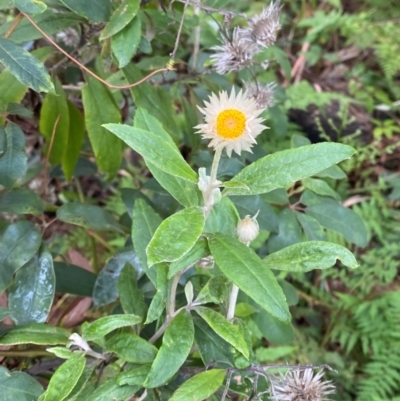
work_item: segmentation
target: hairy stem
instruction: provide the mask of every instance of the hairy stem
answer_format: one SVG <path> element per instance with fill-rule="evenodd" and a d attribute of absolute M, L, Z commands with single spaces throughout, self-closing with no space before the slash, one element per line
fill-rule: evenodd
<path fill-rule="evenodd" d="M 237 287 L 234 283 L 229 297 L 229 303 L 227 315 L 227 320 L 232 320 L 234 317 L 235 309 L 238 295 L 239 291 L 239 287 Z"/>

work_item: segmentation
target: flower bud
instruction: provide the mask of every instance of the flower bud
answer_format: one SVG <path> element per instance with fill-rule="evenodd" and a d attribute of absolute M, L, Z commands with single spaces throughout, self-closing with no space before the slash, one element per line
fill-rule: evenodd
<path fill-rule="evenodd" d="M 256 219 L 258 214 L 258 212 L 254 217 L 250 217 L 248 214 L 245 218 L 239 221 L 236 230 L 237 235 L 239 240 L 244 243 L 247 244 L 251 242 L 258 236 L 259 232 L 259 227 L 258 223 Z"/>

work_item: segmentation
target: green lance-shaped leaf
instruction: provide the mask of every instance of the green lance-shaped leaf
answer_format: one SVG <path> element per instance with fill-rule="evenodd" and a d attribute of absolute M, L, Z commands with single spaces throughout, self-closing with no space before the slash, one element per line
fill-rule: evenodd
<path fill-rule="evenodd" d="M 84 107 L 86 128 L 96 157 L 96 161 L 100 169 L 111 176 L 114 176 L 120 166 L 121 160 L 122 146 L 121 141 L 102 127 L 102 124 L 112 122 L 119 123 L 121 119 L 120 111 L 113 98 L 109 90 L 101 83 L 90 76 L 86 77 L 87 84 L 82 87 L 82 99 Z"/>
<path fill-rule="evenodd" d="M 197 175 L 182 157 L 175 145 L 173 145 L 152 132 L 121 124 L 103 124 L 103 127 L 107 129 L 123 141 L 134 150 L 140 154 L 148 161 L 164 171 L 190 182 L 197 182 Z"/>
<path fill-rule="evenodd" d="M 217 233 L 208 237 L 210 251 L 221 271 L 235 284 L 245 293 L 259 305 L 274 316 L 281 320 L 290 320 L 290 314 L 285 296 L 274 275 L 269 269 L 264 266 L 261 259 L 250 249 L 237 239 L 224 234 Z"/>
<path fill-rule="evenodd" d="M 0 212 L 3 212 L 19 214 L 28 214 L 39 215 L 43 212 L 44 208 L 44 204 L 42 200 L 37 193 L 31 190 L 27 189 L 16 189 L 11 191 L 3 193 L 0 197 Z"/>
<path fill-rule="evenodd" d="M 47 7 L 45 3 L 41 1 L 37 0 L 14 0 L 15 7 L 19 9 L 21 12 L 32 15 L 39 14 L 45 11 Z"/>
<path fill-rule="evenodd" d="M 307 215 L 304 213 L 296 212 L 296 217 L 302 228 L 308 240 L 312 241 L 316 240 L 317 241 L 326 241 L 326 235 L 323 228 L 317 220 L 311 216 Z"/>
<path fill-rule="evenodd" d="M 160 224 L 146 249 L 149 266 L 162 262 L 172 262 L 178 260 L 192 249 L 202 232 L 204 227 L 205 221 L 204 210 L 200 207 L 192 207 L 183 210 L 169 217 Z"/>
<path fill-rule="evenodd" d="M 173 394 L 169 401 L 201 401 L 206 399 L 216 392 L 223 383 L 226 373 L 225 369 L 212 369 L 201 373 L 194 376 L 182 384 Z"/>
<path fill-rule="evenodd" d="M 115 335 L 106 342 L 106 348 L 108 351 L 115 352 L 119 358 L 121 358 L 126 361 L 138 364 L 144 364 L 151 363 L 157 355 L 157 348 L 144 339 L 133 333 L 121 333 Z"/>
<path fill-rule="evenodd" d="M 43 389 L 39 382 L 29 375 L 25 373 L 21 372 L 10 372 L 5 368 L 0 366 L 0 380 L 1 396 L 3 401 L 32 401 L 37 400 L 39 396 L 43 393 Z"/>
<path fill-rule="evenodd" d="M 41 110 L 39 128 L 42 135 L 46 138 L 47 144 L 45 153 L 48 154 L 48 149 L 51 143 L 51 148 L 49 160 L 51 164 L 56 165 L 62 161 L 68 144 L 68 139 L 70 128 L 70 118 L 68 105 L 66 95 L 59 80 L 55 79 L 55 86 L 56 94 L 48 94 L 44 99 Z"/>
<path fill-rule="evenodd" d="M 6 129 L 0 128 L 0 184 L 9 189 L 11 189 L 15 182 L 25 174 L 27 170 L 27 157 L 25 151 L 25 136 L 21 129 L 15 124 L 11 122 L 7 124 Z"/>
<path fill-rule="evenodd" d="M 194 328 L 192 318 L 189 312 L 184 309 L 176 315 L 166 330 L 163 337 L 162 344 L 152 365 L 149 373 L 143 385 L 144 387 L 149 388 L 159 387 L 167 383 L 176 373 L 186 360 L 193 344 L 194 336 Z"/>
<path fill-rule="evenodd" d="M 56 292 L 72 294 L 87 297 L 91 297 L 93 293 L 93 289 L 97 276 L 93 273 L 85 269 L 78 266 L 62 262 L 54 262 L 54 268 L 56 280 Z"/>
<path fill-rule="evenodd" d="M 52 377 L 50 381 L 47 389 L 44 396 L 44 401 L 62 401 L 70 394 L 77 383 L 84 370 L 86 362 L 84 355 L 75 355 L 63 363 L 55 372 Z"/>
<path fill-rule="evenodd" d="M 149 306 L 146 319 L 145 324 L 148 324 L 154 321 L 160 317 L 165 307 L 167 295 L 168 295 L 168 280 L 167 276 L 168 268 L 167 264 L 163 263 L 156 266 L 157 277 L 155 285 L 157 290 Z"/>
<path fill-rule="evenodd" d="M 145 380 L 150 370 L 151 366 L 150 364 L 146 364 L 123 372 L 117 375 L 117 381 L 120 386 L 128 384 L 129 385 L 140 385 L 141 387 Z"/>
<path fill-rule="evenodd" d="M 97 387 L 84 398 L 80 397 L 78 401 L 122 401 L 129 400 L 143 387 L 138 385 L 132 386 L 127 385 L 121 386 L 118 384 L 117 379 L 114 377 L 108 380 L 107 380 L 99 386 Z"/>
<path fill-rule="evenodd" d="M 353 254 L 343 246 L 323 241 L 310 241 L 293 245 L 285 248 L 264 258 L 263 262 L 268 268 L 278 270 L 296 272 L 307 272 L 314 269 L 325 269 L 334 266 L 338 259 L 346 266 L 350 268 L 357 268 L 358 264 Z"/>
<path fill-rule="evenodd" d="M 30 221 L 20 221 L 8 226 L 0 238 L 0 292 L 1 292 L 8 288 L 12 280 L 13 274 L 26 263 L 34 257 L 41 244 L 41 237 L 40 233 Z"/>
<path fill-rule="evenodd" d="M 110 20 L 107 24 L 103 30 L 100 35 L 100 40 L 106 39 L 116 34 L 129 24 L 136 15 L 139 9 L 140 5 L 140 0 L 124 0 L 118 7 L 111 16 Z"/>
<path fill-rule="evenodd" d="M 320 143 L 282 151 L 263 157 L 245 168 L 232 178 L 232 181 L 238 181 L 248 186 L 251 190 L 246 190 L 242 188 L 227 188 L 224 192 L 225 194 L 240 195 L 252 195 L 266 193 L 275 189 L 284 187 L 297 181 L 313 175 L 343 160 L 351 157 L 356 152 L 353 148 L 349 146 L 336 143 Z"/>
<path fill-rule="evenodd" d="M 101 22 L 105 22 L 109 20 L 111 9 L 111 4 L 110 0 L 97 0 L 93 1 L 71 0 L 60 0 L 65 6 L 79 15 L 83 16 L 92 21 Z"/>
<path fill-rule="evenodd" d="M 59 208 L 57 211 L 57 215 L 58 219 L 67 223 L 73 224 L 91 229 L 103 231 L 114 230 L 112 231 L 122 232 L 122 230 L 111 214 L 103 208 L 93 205 L 78 203 L 67 203 Z"/>
<path fill-rule="evenodd" d="M 40 253 L 18 271 L 14 282 L 8 293 L 8 301 L 10 310 L 12 310 L 12 318 L 17 325 L 35 322 L 45 322 L 53 302 L 55 290 L 55 278 L 52 255 L 43 248 Z"/>
<path fill-rule="evenodd" d="M 31 324 L 16 326 L 11 328 L 4 334 L 0 334 L 0 345 L 14 345 L 25 344 L 48 345 L 67 344 L 70 334 L 67 330 L 57 327 L 50 326 L 46 324 L 38 323 L 31 323 Z"/>
<path fill-rule="evenodd" d="M 27 51 L 10 40 L 2 38 L 0 38 L 0 61 L 20 82 L 38 92 L 46 92 L 55 93 L 55 88 L 43 64 L 38 61 L 34 56 Z"/>
<path fill-rule="evenodd" d="M 195 310 L 219 336 L 234 347 L 248 359 L 249 357 L 249 350 L 247 346 L 246 342 L 238 328 L 228 321 L 222 316 L 220 314 L 209 308 L 201 307 L 196 307 Z"/>
<path fill-rule="evenodd" d="M 303 180 L 302 181 L 304 187 L 314 192 L 319 195 L 331 197 L 337 199 L 335 200 L 340 200 L 340 195 L 328 185 L 328 183 L 321 179 L 313 178 L 307 178 Z"/>

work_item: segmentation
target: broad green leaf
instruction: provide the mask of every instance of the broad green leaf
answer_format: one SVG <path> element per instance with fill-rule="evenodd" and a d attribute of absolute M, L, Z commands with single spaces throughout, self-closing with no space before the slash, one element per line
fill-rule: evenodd
<path fill-rule="evenodd" d="M 231 200 L 235 205 L 238 211 L 243 219 L 246 215 L 254 216 L 258 211 L 257 221 L 261 230 L 265 230 L 271 232 L 276 232 L 278 229 L 278 219 L 274 211 L 270 205 L 263 201 L 259 195 L 252 196 L 234 196 L 230 197 Z"/>
<path fill-rule="evenodd" d="M 74 355 L 73 357 L 65 361 L 54 373 L 51 378 L 44 397 L 44 401 L 63 401 L 72 391 L 83 372 L 86 362 L 84 355 Z"/>
<path fill-rule="evenodd" d="M 27 157 L 25 151 L 25 136 L 19 126 L 11 122 L 6 125 L 6 129 L 0 128 L 0 184 L 9 189 L 11 189 L 15 182 L 25 174 L 27 170 Z"/>
<path fill-rule="evenodd" d="M 124 0 L 118 7 L 111 16 L 110 20 L 102 31 L 100 35 L 100 40 L 106 39 L 116 34 L 125 28 L 132 20 L 136 15 L 139 9 L 140 5 L 140 0 Z"/>
<path fill-rule="evenodd" d="M 46 92 L 55 93 L 54 86 L 43 64 L 38 61 L 33 55 L 9 39 L 0 38 L 0 61 L 10 72 L 13 75 L 23 84 L 31 88 L 37 92 Z"/>
<path fill-rule="evenodd" d="M 310 216 L 303 213 L 296 212 L 296 217 L 302 228 L 308 240 L 311 241 L 315 240 L 318 241 L 326 241 L 326 235 L 322 227 L 316 219 Z"/>
<path fill-rule="evenodd" d="M 269 192 L 261 195 L 261 198 L 266 202 L 271 203 L 269 204 L 285 205 L 289 204 L 288 194 L 287 193 L 286 189 L 282 188 L 278 188 Z"/>
<path fill-rule="evenodd" d="M 149 373 L 143 385 L 146 388 L 152 388 L 159 387 L 167 383 L 177 372 L 186 360 L 192 347 L 194 339 L 194 328 L 192 318 L 189 312 L 184 309 L 175 316 L 167 328 L 163 336 L 162 344 L 152 365 Z"/>
<path fill-rule="evenodd" d="M 156 230 L 162 221 L 161 217 L 142 199 L 137 199 L 134 205 L 132 219 L 132 240 L 134 247 L 147 275 L 155 286 L 156 284 L 157 276 L 155 267 L 148 268 L 146 249 Z"/>
<path fill-rule="evenodd" d="M 58 346 L 56 347 L 51 347 L 46 349 L 46 351 L 53 353 L 59 358 L 64 359 L 69 359 L 73 357 L 73 356 L 77 354 L 65 347 Z M 77 351 L 80 352 L 82 351 Z"/>
<path fill-rule="evenodd" d="M 129 263 L 124 266 L 118 280 L 118 290 L 120 301 L 123 311 L 127 314 L 133 314 L 139 316 L 143 318 L 145 314 L 146 310 L 146 305 L 144 299 L 144 295 L 142 291 L 138 289 L 137 284 L 137 274 L 135 269 Z"/>
<path fill-rule="evenodd" d="M 291 138 L 291 148 L 297 148 L 311 144 L 311 142 L 308 138 L 298 134 L 294 134 Z"/>
<path fill-rule="evenodd" d="M 368 232 L 362 219 L 354 212 L 350 209 L 344 207 L 332 199 L 330 199 L 322 204 L 318 204 L 307 207 L 306 214 L 313 217 L 324 227 L 340 233 L 349 241 L 361 247 L 365 247 L 368 244 L 369 238 Z"/>
<path fill-rule="evenodd" d="M 169 401 L 201 401 L 206 399 L 216 392 L 221 385 L 222 385 L 227 372 L 223 369 L 213 369 L 199 373 L 182 384 L 173 394 Z"/>
<path fill-rule="evenodd" d="M 144 82 L 139 85 L 132 87 L 130 90 L 134 99 L 135 105 L 139 108 L 145 108 L 151 115 L 155 117 L 172 136 L 176 141 L 180 136 L 180 131 L 175 121 L 174 116 L 175 114 L 170 96 L 163 88 L 154 86 L 146 82 Z M 133 83 L 138 81 L 144 77 L 142 73 L 132 62 L 128 66 L 123 69 L 124 75 L 129 83 Z"/>
<path fill-rule="evenodd" d="M 143 365 L 121 373 L 117 376 L 117 381 L 119 385 L 140 385 L 141 387 L 145 380 L 150 370 L 151 366 L 150 364 L 146 365 Z"/>
<path fill-rule="evenodd" d="M 316 205 L 321 204 L 327 202 L 331 202 L 332 198 L 320 196 L 313 192 L 307 189 L 305 189 L 300 198 L 300 202 L 305 205 L 308 206 Z"/>
<path fill-rule="evenodd" d="M 136 53 L 141 37 L 141 21 L 139 17 L 135 17 L 132 21 L 120 31 L 111 38 L 111 48 L 118 62 L 119 68 L 126 67 Z"/>
<path fill-rule="evenodd" d="M 82 329 L 82 335 L 86 341 L 95 341 L 101 339 L 109 333 L 116 329 L 123 327 L 132 326 L 141 322 L 141 317 L 134 315 L 110 315 L 98 319 L 92 323 L 85 325 Z"/>
<path fill-rule="evenodd" d="M 235 238 L 224 234 L 217 233 L 209 236 L 208 240 L 211 253 L 221 271 L 236 285 L 259 305 L 280 320 L 290 320 L 290 315 L 284 294 L 272 272 L 264 266 L 260 258 L 252 250 Z"/>
<path fill-rule="evenodd" d="M 61 262 L 54 262 L 54 268 L 56 280 L 56 292 L 72 294 L 87 297 L 92 297 L 94 285 L 97 276 L 91 272 L 78 266 Z"/>
<path fill-rule="evenodd" d="M 121 163 L 122 146 L 121 141 L 102 127 L 102 124 L 111 122 L 118 123 L 121 121 L 121 114 L 109 90 L 101 82 L 90 76 L 86 77 L 87 84 L 82 87 L 82 99 L 84 107 L 86 128 L 96 157 L 96 161 L 99 167 L 103 172 L 108 173 L 111 177 L 115 175 Z"/>
<path fill-rule="evenodd" d="M 276 347 L 272 347 L 264 348 L 266 347 L 258 348 L 256 352 L 257 361 L 265 363 L 267 362 L 272 363 L 280 359 L 289 358 L 290 355 L 295 353 L 300 348 L 297 346 L 280 346 Z"/>
<path fill-rule="evenodd" d="M 26 92 L 27 87 L 21 83 L 7 70 L 3 70 L 0 74 L 0 91 L 1 95 L 0 104 L 0 112 L 5 114 L 8 110 L 8 104 L 13 103 L 18 104 L 23 98 Z M 0 117 L 1 124 L 4 120 L 3 117 Z"/>
<path fill-rule="evenodd" d="M 141 386 L 131 386 L 127 385 L 125 386 L 121 386 L 117 383 L 116 378 L 111 378 L 103 383 L 92 392 L 89 397 L 83 401 L 124 401 L 132 399 L 133 395 L 143 387 Z"/>
<path fill-rule="evenodd" d="M 247 317 L 255 313 L 256 311 L 256 309 L 251 305 L 246 303 L 240 302 L 236 304 L 235 309 L 234 315 L 241 318 Z"/>
<path fill-rule="evenodd" d="M 43 212 L 44 208 L 44 204 L 41 198 L 36 193 L 31 190 L 27 189 L 16 189 L 11 191 L 3 193 L 0 197 L 0 212 L 12 213 L 21 214 L 28 214 L 39 215 Z"/>
<path fill-rule="evenodd" d="M 79 15 L 83 16 L 92 21 L 101 22 L 107 22 L 110 16 L 111 8 L 110 0 L 93 0 L 89 1 L 75 0 L 60 0 L 64 5 Z"/>
<path fill-rule="evenodd" d="M 148 324 L 154 321 L 160 317 L 165 307 L 168 290 L 168 280 L 167 276 L 168 270 L 168 266 L 163 263 L 156 266 L 157 275 L 156 284 L 156 288 L 157 290 L 149 306 L 146 319 L 145 324 Z"/>
<path fill-rule="evenodd" d="M 64 329 L 40 323 L 32 323 L 30 324 L 17 326 L 13 327 L 0 337 L 0 345 L 14 345 L 25 344 L 48 345 L 67 344 L 70 333 Z"/>
<path fill-rule="evenodd" d="M 23 372 L 11 372 L 0 365 L 0 389 L 2 401 L 36 401 L 43 392 L 43 389 L 39 382 L 29 375 Z"/>
<path fill-rule="evenodd" d="M 199 207 L 192 207 L 183 210 L 169 217 L 160 224 L 146 249 L 148 260 L 148 264 L 151 266 L 158 263 L 165 262 L 172 262 L 178 260 L 190 251 L 197 241 L 203 230 L 205 222 L 204 209 Z"/>
<path fill-rule="evenodd" d="M 279 280 L 278 282 L 284 292 L 285 295 L 289 306 L 297 305 L 299 301 L 299 297 L 296 289 L 292 284 L 285 280 Z"/>
<path fill-rule="evenodd" d="M 40 253 L 18 271 L 13 284 L 8 293 L 8 304 L 11 311 L 12 309 L 12 319 L 18 325 L 34 322 L 40 323 L 45 322 L 52 306 L 55 290 L 55 278 L 52 255 L 43 248 Z"/>
<path fill-rule="evenodd" d="M 302 181 L 304 187 L 322 196 L 327 196 L 337 199 L 335 200 L 340 200 L 340 198 L 339 194 L 335 191 L 324 181 L 320 179 L 314 178 L 307 178 L 303 180 Z"/>
<path fill-rule="evenodd" d="M 296 218 L 296 215 L 294 211 L 288 208 L 281 211 L 278 216 L 279 222 L 279 226 L 278 233 L 272 233 L 269 238 L 267 244 L 268 248 L 268 252 L 271 253 L 278 251 L 281 249 L 294 244 L 302 241 L 301 228 Z"/>
<path fill-rule="evenodd" d="M 316 269 L 325 269 L 334 266 L 338 259 L 346 266 L 353 269 L 359 266 L 353 254 L 343 246 L 323 241 L 309 241 L 290 246 L 270 255 L 263 259 L 263 263 L 270 269 L 297 272 L 305 272 Z"/>
<path fill-rule="evenodd" d="M 51 164 L 55 165 L 60 163 L 64 159 L 64 155 L 68 144 L 68 138 L 70 130 L 70 120 L 68 104 L 66 95 L 59 80 L 55 79 L 55 94 L 47 94 L 43 102 L 40 114 L 40 119 L 39 128 L 42 135 L 46 138 L 47 144 L 45 152 L 47 156 L 50 144 L 51 144 L 51 148 L 49 160 Z"/>
<path fill-rule="evenodd" d="M 34 224 L 26 220 L 22 220 L 8 226 L 3 233 L 0 239 L 0 292 L 4 291 L 11 283 L 14 273 L 30 260 L 31 260 L 38 250 L 41 244 L 41 236 L 39 231 L 35 228 Z"/>
<path fill-rule="evenodd" d="M 102 306 L 107 305 L 115 301 L 118 297 L 118 281 L 123 268 L 128 264 L 134 267 L 139 278 L 143 273 L 143 269 L 138 257 L 133 250 L 126 249 L 122 250 L 112 257 L 102 269 L 98 276 L 93 289 L 93 297 L 94 307 L 98 308 Z"/>
<path fill-rule="evenodd" d="M 85 132 L 85 123 L 84 118 L 82 114 L 79 110 L 71 101 L 67 100 L 68 109 L 69 115 L 69 122 L 68 143 L 64 153 L 64 156 L 62 160 L 62 167 L 67 181 L 71 180 L 73 173 L 77 163 L 82 145 L 83 145 Z"/>
<path fill-rule="evenodd" d="M 219 232 L 222 233 L 235 236 L 237 224 L 240 218 L 240 217 L 232 201 L 227 197 L 222 197 L 221 202 L 214 206 L 210 214 L 207 219 L 204 230 L 204 232 L 211 233 Z"/>
<path fill-rule="evenodd" d="M 195 308 L 195 310 L 207 323 L 216 333 L 228 343 L 238 350 L 245 358 L 249 359 L 249 350 L 247 346 L 246 342 L 238 328 L 228 321 L 221 315 L 210 308 L 206 308 L 200 306 Z"/>
<path fill-rule="evenodd" d="M 326 177 L 331 178 L 335 180 L 338 180 L 346 178 L 346 174 L 339 166 L 335 165 L 332 166 L 316 174 L 317 177 Z"/>
<path fill-rule="evenodd" d="M 197 241 L 190 251 L 186 253 L 183 257 L 174 262 L 170 263 L 169 267 L 168 276 L 169 279 L 182 270 L 192 265 L 196 262 L 203 258 L 208 256 L 210 254 L 207 241 L 204 237 L 199 237 Z"/>
<path fill-rule="evenodd" d="M 73 389 L 69 395 L 67 399 L 67 401 L 74 401 L 78 398 L 85 388 L 85 387 L 91 378 L 94 371 L 98 366 L 100 361 L 97 361 L 93 362 L 87 362 L 85 367 L 78 381 Z"/>
<path fill-rule="evenodd" d="M 123 359 L 125 361 L 140 364 L 147 364 L 153 361 L 157 353 L 157 348 L 146 340 L 133 333 L 120 333 L 107 340 L 105 347 L 109 351 L 116 353 L 118 357 Z"/>
<path fill-rule="evenodd" d="M 187 181 L 197 183 L 197 175 L 182 157 L 177 148 L 157 135 L 151 132 L 126 125 L 118 124 L 103 124 L 103 127 L 107 129 L 123 141 L 134 150 L 143 156 L 145 160 L 153 164 L 164 171 L 169 173 L 174 176 L 179 177 Z"/>
<path fill-rule="evenodd" d="M 0 322 L 4 320 L 7 317 L 11 315 L 11 311 L 10 310 L 6 308 L 0 307 Z"/>
<path fill-rule="evenodd" d="M 230 288 L 231 287 L 229 281 L 225 276 L 221 275 L 216 275 L 218 276 L 211 277 L 207 283 L 201 290 L 196 298 L 195 303 L 208 303 L 212 302 L 213 303 L 220 304 L 225 301 L 228 297 Z"/>
<path fill-rule="evenodd" d="M 21 12 L 32 15 L 39 14 L 45 11 L 47 7 L 46 4 L 41 1 L 37 0 L 14 0 L 15 7 L 19 9 Z"/>
<path fill-rule="evenodd" d="M 116 231 L 121 233 L 122 230 L 119 225 L 114 219 L 110 212 L 98 206 L 79 203 L 66 203 L 57 210 L 57 218 L 62 221 L 90 229 L 104 231 Z"/>
<path fill-rule="evenodd" d="M 254 320 L 262 336 L 266 338 L 270 343 L 278 345 L 293 344 L 295 338 L 294 329 L 290 322 L 283 322 L 277 319 L 266 311 L 261 309 L 258 313 L 252 315 L 250 319 Z"/>
<path fill-rule="evenodd" d="M 224 190 L 224 194 L 237 195 L 252 195 L 265 193 L 273 190 L 277 188 L 284 188 L 288 185 L 305 178 L 316 174 L 331 166 L 351 157 L 356 152 L 353 148 L 349 146 L 336 143 L 320 143 L 282 151 L 263 157 L 242 170 L 231 180 L 242 182 L 250 188 L 250 192 L 240 188 L 228 188 Z"/>

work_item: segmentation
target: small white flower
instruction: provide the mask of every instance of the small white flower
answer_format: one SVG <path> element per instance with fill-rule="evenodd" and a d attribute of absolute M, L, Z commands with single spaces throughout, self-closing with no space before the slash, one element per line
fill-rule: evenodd
<path fill-rule="evenodd" d="M 205 124 L 199 124 L 195 128 L 199 130 L 197 133 L 202 134 L 202 137 L 211 140 L 208 146 L 212 147 L 216 150 L 225 148 L 228 155 L 230 158 L 233 150 L 240 155 L 243 150 L 251 152 L 251 148 L 256 142 L 256 137 L 267 127 L 262 124 L 263 119 L 257 117 L 262 113 L 263 109 L 258 109 L 254 99 L 247 99 L 247 93 L 241 90 L 236 94 L 233 88 L 230 95 L 225 91 L 220 92 L 219 95 L 213 94 L 209 97 L 209 102 L 205 102 L 206 108 L 199 108 L 200 112 L 204 114 Z"/>
<path fill-rule="evenodd" d="M 230 40 L 223 38 L 223 44 L 219 46 L 213 46 L 211 49 L 217 52 L 210 57 L 213 61 L 215 70 L 220 74 L 225 74 L 234 71 L 240 70 L 252 64 L 254 56 L 260 51 L 259 46 L 253 43 L 249 43 L 243 40 L 239 32 L 239 28 L 235 28 L 233 31 L 232 39 Z"/>
<path fill-rule="evenodd" d="M 248 244 L 254 240 L 258 236 L 259 232 L 259 227 L 256 217 L 257 219 L 258 211 L 255 216 L 251 217 L 248 215 L 243 219 L 239 221 L 236 230 L 237 235 L 239 240 L 244 243 Z"/>
<path fill-rule="evenodd" d="M 244 86 L 247 93 L 248 98 L 254 99 L 258 107 L 262 108 L 266 108 L 274 106 L 274 90 L 276 86 L 275 82 L 264 85 L 244 82 Z"/>

